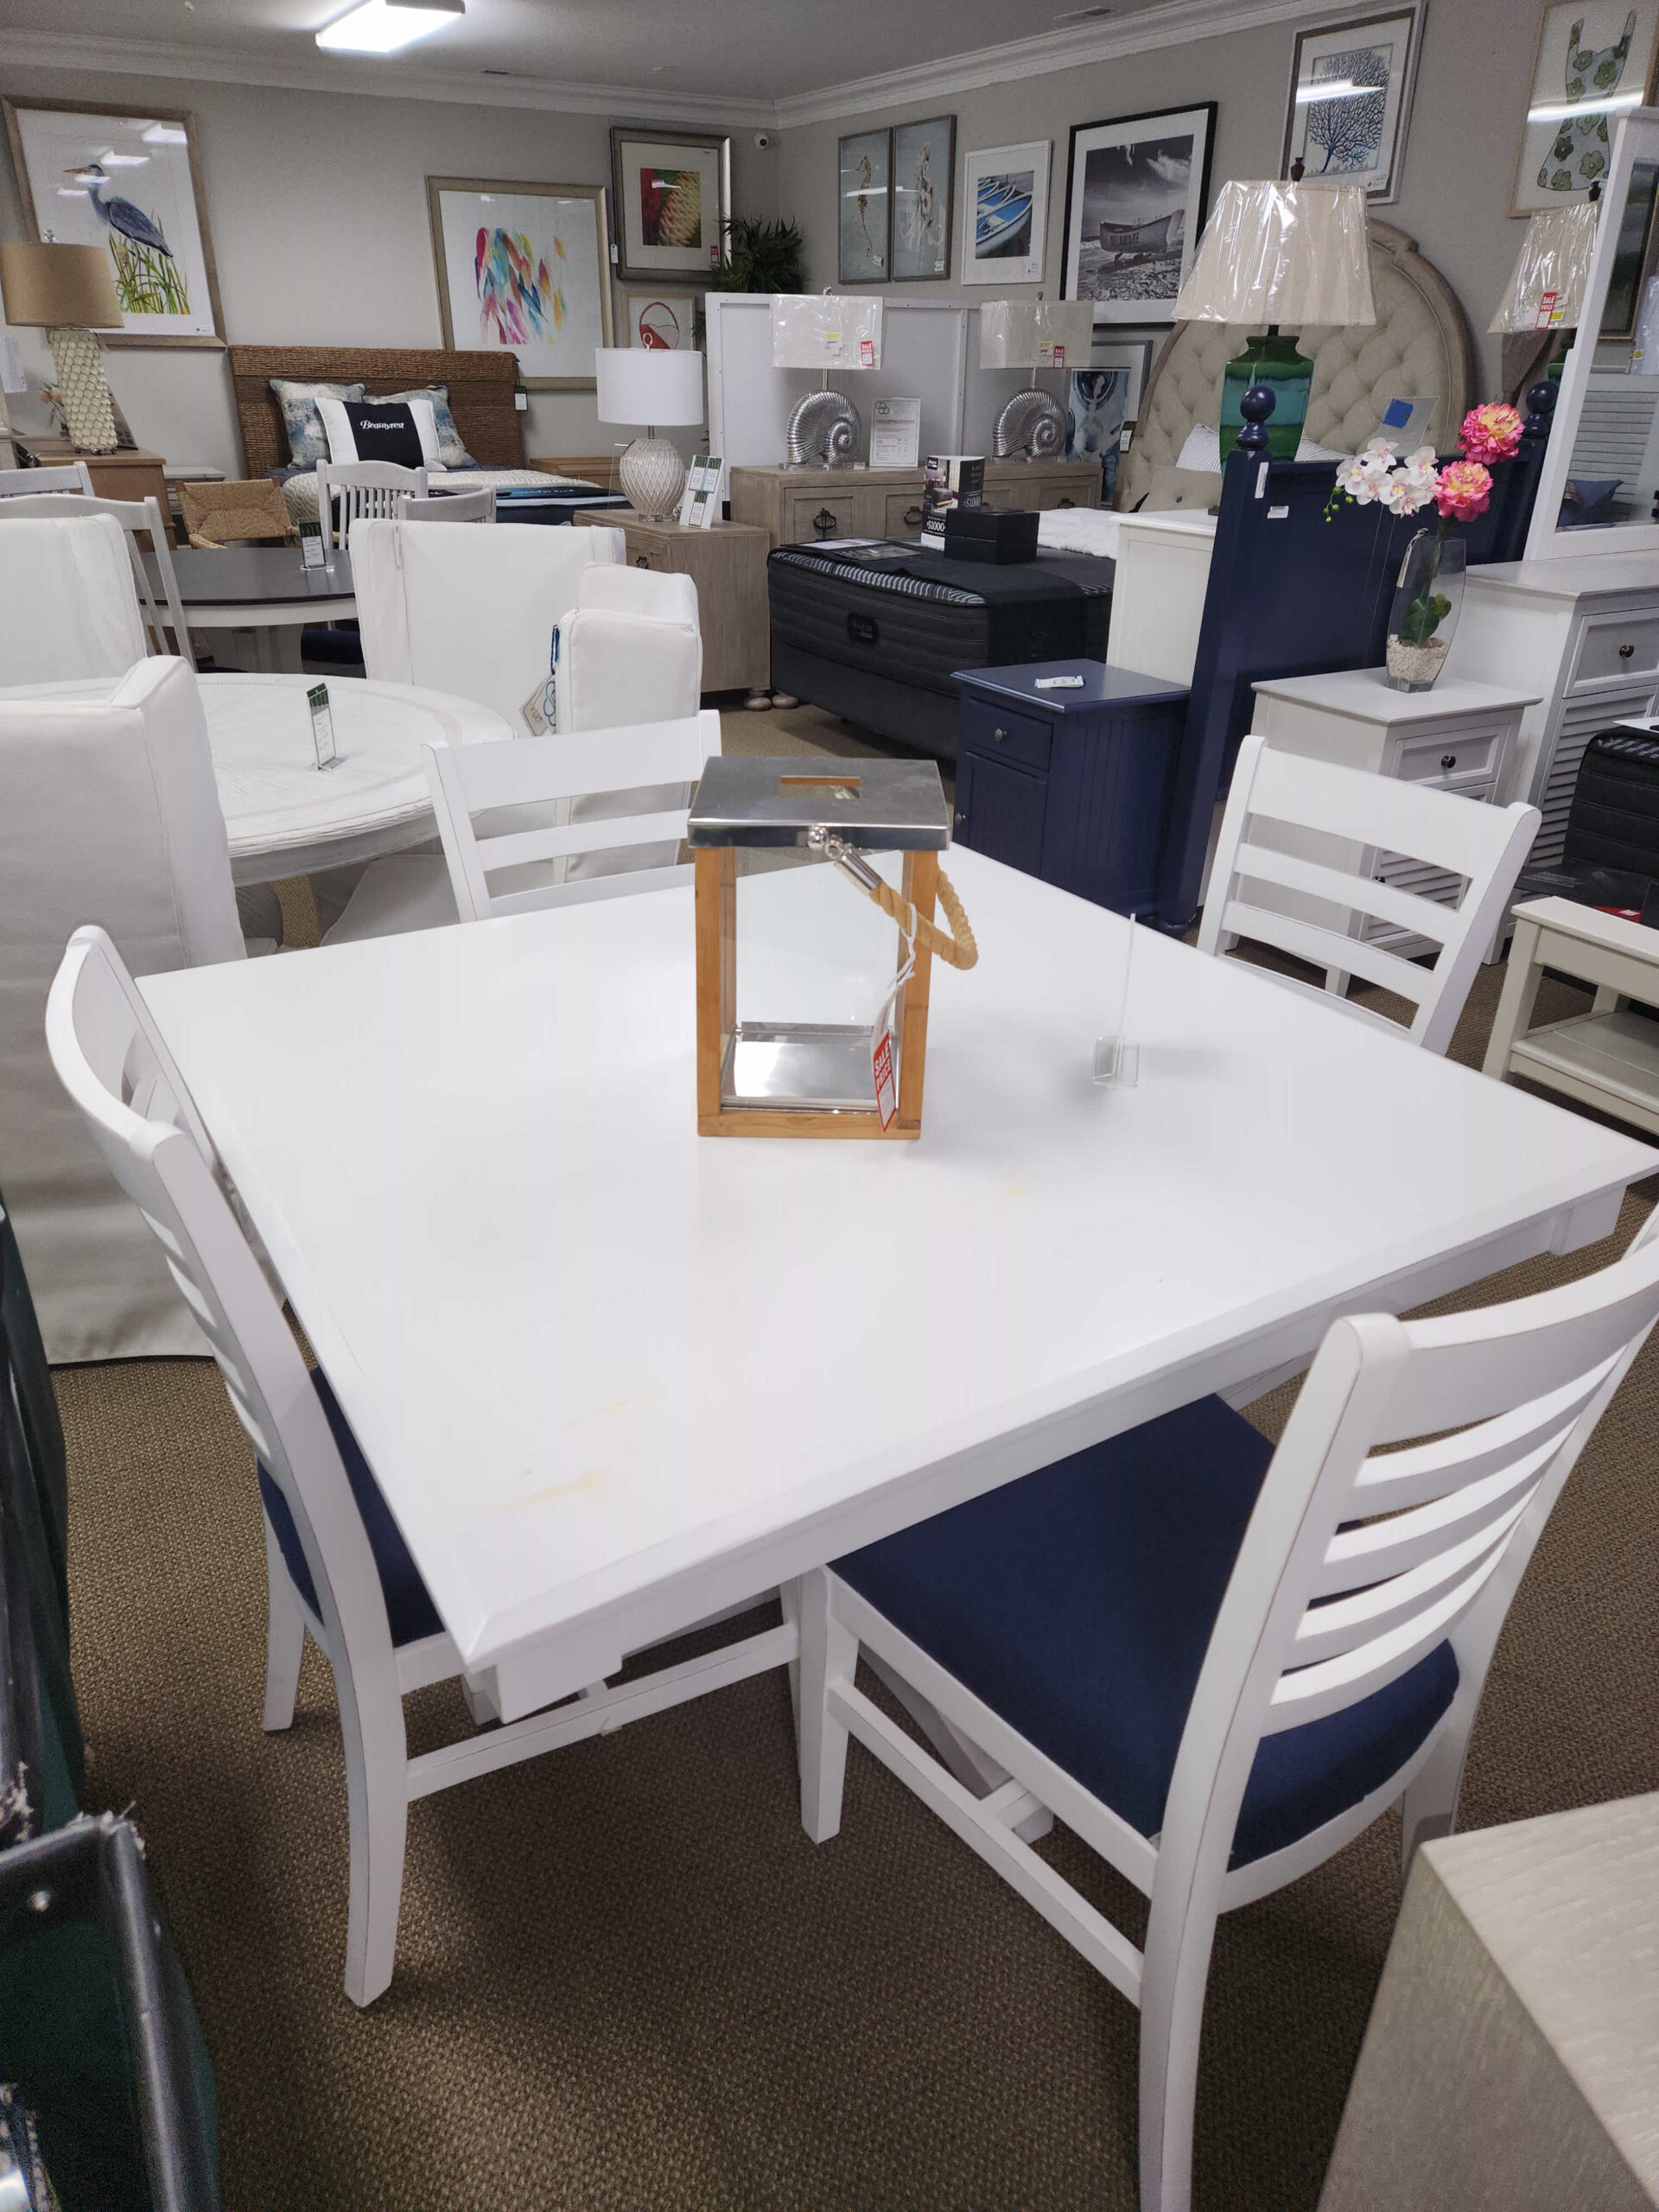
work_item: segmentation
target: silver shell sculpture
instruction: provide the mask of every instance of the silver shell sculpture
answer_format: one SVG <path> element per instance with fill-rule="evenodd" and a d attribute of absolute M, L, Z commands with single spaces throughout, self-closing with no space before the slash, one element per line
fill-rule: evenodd
<path fill-rule="evenodd" d="M 842 393 L 823 388 L 804 397 L 794 409 L 787 427 L 787 457 L 791 466 L 849 466 L 854 461 L 861 423 L 857 409 Z"/>
<path fill-rule="evenodd" d="M 1065 445 L 1065 419 L 1057 401 L 1048 392 L 1033 388 L 1017 392 L 1001 410 L 994 429 L 994 454 L 1000 460 L 1020 454 L 1033 460 L 1062 455 Z"/>

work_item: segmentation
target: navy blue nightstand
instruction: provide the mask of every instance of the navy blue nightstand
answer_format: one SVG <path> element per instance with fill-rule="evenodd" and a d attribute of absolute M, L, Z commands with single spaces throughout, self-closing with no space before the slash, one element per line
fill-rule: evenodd
<path fill-rule="evenodd" d="M 954 836 L 964 845 L 1125 914 L 1153 909 L 1189 689 L 1093 660 L 1073 660 L 957 671 L 962 694 Z M 1038 679 L 1058 675 L 1081 675 L 1082 689 L 1039 691 Z"/>

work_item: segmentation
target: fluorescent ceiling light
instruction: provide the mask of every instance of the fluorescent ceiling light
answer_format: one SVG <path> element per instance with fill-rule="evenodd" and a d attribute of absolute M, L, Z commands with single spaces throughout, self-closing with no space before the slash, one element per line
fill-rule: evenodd
<path fill-rule="evenodd" d="M 361 0 L 361 3 L 315 34 L 315 44 L 325 49 L 382 54 L 393 52 L 424 36 L 464 14 L 464 0 Z"/>
<path fill-rule="evenodd" d="M 1641 105 L 1643 96 L 1638 91 L 1606 97 L 1590 97 L 1579 101 L 1534 106 L 1528 111 L 1528 122 L 1567 120 L 1576 117 L 1633 108 Z"/>
<path fill-rule="evenodd" d="M 188 135 L 182 126 L 157 121 L 149 124 L 142 133 L 143 142 L 154 145 L 188 144 Z"/>
<path fill-rule="evenodd" d="M 1349 79 L 1319 80 L 1297 89 L 1294 104 L 1302 105 L 1380 93 L 1383 87 L 1357 84 Z"/>

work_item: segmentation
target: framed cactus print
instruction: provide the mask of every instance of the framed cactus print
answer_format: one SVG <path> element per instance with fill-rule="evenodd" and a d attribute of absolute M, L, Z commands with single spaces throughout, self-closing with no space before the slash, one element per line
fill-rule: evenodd
<path fill-rule="evenodd" d="M 1659 53 L 1659 0 L 1548 0 L 1542 11 L 1510 213 L 1515 218 L 1580 200 L 1608 173 L 1612 135 L 1622 115 L 1650 100 Z"/>

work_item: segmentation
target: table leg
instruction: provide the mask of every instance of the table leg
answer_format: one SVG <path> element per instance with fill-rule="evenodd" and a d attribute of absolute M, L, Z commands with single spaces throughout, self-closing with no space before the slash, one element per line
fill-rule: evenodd
<path fill-rule="evenodd" d="M 1513 1042 L 1529 1027 L 1542 976 L 1542 964 L 1538 957 L 1541 931 L 1538 922 L 1519 915 L 1510 953 L 1507 972 L 1482 1071 L 1499 1081 L 1507 1074 Z"/>
<path fill-rule="evenodd" d="M 302 627 L 296 623 L 268 626 L 261 634 L 266 642 L 270 667 L 272 672 L 302 673 Z"/>
<path fill-rule="evenodd" d="M 1620 1011 L 1629 1003 L 1627 997 L 1614 987 L 1604 985 L 1596 988 L 1591 1013 L 1598 1015 Z"/>

